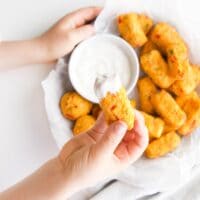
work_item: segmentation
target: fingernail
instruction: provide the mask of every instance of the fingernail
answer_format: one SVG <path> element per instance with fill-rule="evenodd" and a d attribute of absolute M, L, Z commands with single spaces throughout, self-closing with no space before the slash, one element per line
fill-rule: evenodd
<path fill-rule="evenodd" d="M 120 133 L 124 133 L 127 129 L 127 125 L 123 122 L 116 122 L 114 126 L 115 132 Z"/>

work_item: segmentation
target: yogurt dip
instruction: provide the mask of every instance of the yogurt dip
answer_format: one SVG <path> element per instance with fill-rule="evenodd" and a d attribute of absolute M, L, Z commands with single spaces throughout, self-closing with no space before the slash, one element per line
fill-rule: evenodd
<path fill-rule="evenodd" d="M 118 92 L 119 92 L 120 88 L 121 90 L 122 85 L 120 79 L 118 75 L 115 74 L 110 76 L 106 75 L 100 76 L 96 79 L 94 88 L 95 92 L 96 95 L 99 100 L 104 99 L 102 98 L 106 97 L 107 93 L 109 92 L 114 94 Z"/>
<path fill-rule="evenodd" d="M 101 35 L 94 36 L 87 40 L 83 42 L 76 48 L 72 54 L 69 64 L 69 73 L 70 79 L 74 88 L 84 97 L 93 102 L 97 103 L 98 99 L 95 93 L 95 87 L 94 87 L 97 77 L 105 75 L 107 76 L 118 75 L 122 84 L 126 89 L 129 94 L 135 85 L 138 77 L 139 69 L 137 56 L 131 46 L 122 39 L 116 36 L 108 34 L 103 34 Z"/>

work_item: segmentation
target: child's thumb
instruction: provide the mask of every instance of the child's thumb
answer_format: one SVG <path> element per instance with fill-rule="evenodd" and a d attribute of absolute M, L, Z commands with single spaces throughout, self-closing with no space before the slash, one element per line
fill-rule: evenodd
<path fill-rule="evenodd" d="M 97 145 L 97 150 L 101 152 L 102 153 L 113 153 L 118 145 L 119 144 L 126 133 L 127 129 L 127 125 L 123 122 L 122 121 L 118 121 L 113 123 L 112 123 L 107 130 Z"/>

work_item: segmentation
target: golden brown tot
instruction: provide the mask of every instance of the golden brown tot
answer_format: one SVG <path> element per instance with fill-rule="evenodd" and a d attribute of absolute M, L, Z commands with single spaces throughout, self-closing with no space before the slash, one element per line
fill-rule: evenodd
<path fill-rule="evenodd" d="M 181 141 L 181 139 L 179 135 L 174 132 L 170 132 L 168 133 L 163 135 L 159 138 L 155 140 L 152 141 L 148 146 L 145 152 L 145 154 L 148 158 L 152 158 L 151 159 L 160 157 L 166 155 L 166 154 L 171 152 L 176 149 L 179 145 Z"/>
<path fill-rule="evenodd" d="M 175 80 L 171 75 L 170 77 L 168 65 L 163 58 L 159 51 L 155 50 L 152 50 L 152 51 L 141 56 L 140 60 L 142 69 L 153 81 L 159 87 L 164 89 L 170 87 Z"/>
<path fill-rule="evenodd" d="M 140 47 L 147 42 L 147 38 L 142 28 L 137 14 L 133 13 L 127 13 L 129 14 L 124 14 L 119 16 L 117 21 L 118 25 L 118 29 L 121 36 L 129 43 L 134 47 Z"/>
<path fill-rule="evenodd" d="M 137 84 L 139 95 L 140 104 L 140 108 L 141 110 L 150 114 L 152 114 L 154 113 L 154 109 L 151 103 L 150 99 L 153 94 L 157 92 L 157 89 L 155 85 L 149 77 L 142 77 L 144 78 L 140 78 Z"/>
<path fill-rule="evenodd" d="M 134 124 L 134 110 L 132 107 L 131 103 L 128 98 L 126 94 L 126 90 L 122 87 L 118 92 L 113 94 L 113 93 L 108 92 L 105 97 L 101 99 L 100 104 L 100 106 L 104 113 L 107 121 L 109 122 L 107 123 L 111 123 L 115 121 L 120 120 L 124 121 L 127 125 L 128 126 L 128 130 L 130 130 L 133 128 Z"/>
<path fill-rule="evenodd" d="M 161 91 L 152 95 L 151 100 L 153 106 L 156 111 L 162 118 L 165 122 L 165 123 L 173 126 L 177 128 L 181 127 L 185 122 L 186 120 L 186 115 L 185 113 L 176 102 L 174 98 L 167 92 L 165 90 L 161 90 Z"/>

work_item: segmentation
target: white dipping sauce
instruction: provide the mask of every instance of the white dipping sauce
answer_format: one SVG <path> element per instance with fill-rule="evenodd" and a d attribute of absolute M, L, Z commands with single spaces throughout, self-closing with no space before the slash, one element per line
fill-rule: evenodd
<path fill-rule="evenodd" d="M 95 79 L 100 75 L 111 75 L 115 74 L 119 76 L 122 84 L 126 89 L 129 88 L 133 74 L 133 62 L 130 58 L 132 52 L 127 51 L 123 44 L 116 42 L 116 37 L 113 39 L 109 37 L 94 37 L 91 39 L 87 40 L 79 45 L 75 50 L 72 55 L 70 62 L 70 78 L 74 87 L 81 95 L 94 102 L 98 102 L 94 89 Z"/>
<path fill-rule="evenodd" d="M 118 75 L 114 74 L 115 75 L 107 76 L 101 76 L 97 77 L 96 81 L 95 82 L 95 90 L 96 96 L 100 99 L 104 98 L 107 94 L 109 92 L 115 94 L 119 91 L 122 86 L 120 79 Z"/>

